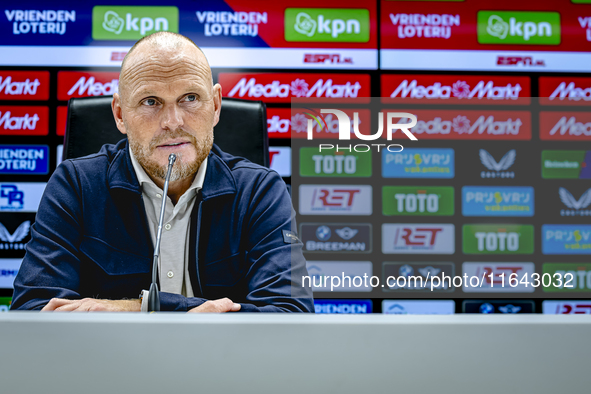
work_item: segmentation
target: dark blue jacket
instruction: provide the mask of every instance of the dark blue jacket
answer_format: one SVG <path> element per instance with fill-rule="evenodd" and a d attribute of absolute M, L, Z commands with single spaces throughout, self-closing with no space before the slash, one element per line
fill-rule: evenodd
<path fill-rule="evenodd" d="M 133 169 L 126 139 L 115 145 L 104 145 L 99 153 L 63 162 L 55 171 L 48 183 L 40 204 L 22 265 L 15 280 L 12 309 L 41 309 L 53 297 L 73 299 L 88 297 L 107 299 L 137 299 L 141 290 L 150 288 L 153 248 L 139 182 Z M 188 298 L 178 294 L 161 292 L 161 310 L 166 311 L 186 311 L 210 300 L 226 297 L 242 305 L 242 312 L 312 312 L 314 308 L 311 289 L 301 287 L 302 276 L 307 274 L 300 241 L 289 234 L 295 227 L 294 213 L 285 184 L 276 172 L 223 152 L 215 144 L 209 157 L 203 188 L 199 194 L 192 213 L 190 239 L 196 239 L 190 250 L 190 275 L 195 297 Z"/>

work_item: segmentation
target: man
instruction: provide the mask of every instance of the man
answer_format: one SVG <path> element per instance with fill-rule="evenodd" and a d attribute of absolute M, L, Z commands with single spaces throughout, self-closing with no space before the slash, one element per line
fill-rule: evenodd
<path fill-rule="evenodd" d="M 112 106 L 117 128 L 129 138 L 114 145 L 105 145 L 97 154 L 63 162 L 51 177 L 41 202 L 23 263 L 15 280 L 12 309 L 33 309 L 47 311 L 138 311 L 147 309 L 145 291 L 150 285 L 152 259 L 164 182 L 170 153 L 178 155 L 170 180 L 164 220 L 159 269 L 161 309 L 165 311 L 214 312 L 258 311 L 279 312 L 314 311 L 311 290 L 302 286 L 302 276 L 307 274 L 299 240 L 291 232 L 294 222 L 291 202 L 284 183 L 276 172 L 224 153 L 213 142 L 213 128 L 218 122 L 221 106 L 221 86 L 213 82 L 210 68 L 204 55 L 190 39 L 174 33 L 160 32 L 139 40 L 126 56 L 121 68 L 119 94 L 114 94 Z"/>

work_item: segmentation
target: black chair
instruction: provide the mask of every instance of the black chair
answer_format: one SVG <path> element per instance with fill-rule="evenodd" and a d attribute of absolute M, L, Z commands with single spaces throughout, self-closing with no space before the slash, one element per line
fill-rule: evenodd
<path fill-rule="evenodd" d="M 269 156 L 267 126 L 266 108 L 263 102 L 228 98 L 223 98 L 220 119 L 214 130 L 214 143 L 224 151 L 233 155 L 243 157 L 255 163 L 269 167 Z M 69 100 L 66 131 L 64 141 L 63 159 L 77 158 L 98 152 L 103 144 L 110 143 L 114 144 L 125 137 L 117 128 L 112 113 L 111 106 L 112 96 L 74 98 Z"/>

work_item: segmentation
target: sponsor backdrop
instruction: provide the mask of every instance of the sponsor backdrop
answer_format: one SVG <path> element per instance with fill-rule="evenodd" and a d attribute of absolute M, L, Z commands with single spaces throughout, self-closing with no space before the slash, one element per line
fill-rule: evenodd
<path fill-rule="evenodd" d="M 136 40 L 155 31 L 174 31 L 188 36 L 201 46 L 211 63 L 214 79 L 222 85 L 224 96 L 263 101 L 267 104 L 271 167 L 290 185 L 311 277 L 330 275 L 418 276 L 426 280 L 423 287 L 410 283 L 374 288 L 366 284 L 330 291 L 330 283 L 315 289 L 317 313 L 591 313 L 591 225 L 591 186 L 584 181 L 591 179 L 591 4 L 562 0 L 551 3 L 501 0 L 487 5 L 475 0 L 430 2 L 396 1 L 291 0 L 283 2 L 222 0 L 165 2 L 130 0 L 123 5 L 73 1 L 27 1 L 3 6 L 0 15 L 0 290 L 0 311 L 8 309 L 13 284 L 45 185 L 61 159 L 69 98 L 117 93 L 120 62 Z M 343 109 L 351 119 L 356 111 L 361 130 L 375 129 L 378 124 L 365 106 L 370 97 L 419 117 L 412 131 L 420 141 L 412 144 L 402 135 L 393 134 L 406 149 L 399 153 L 385 151 L 355 152 L 316 149 L 305 144 L 308 117 L 290 110 L 292 98 L 311 98 L 332 103 L 361 99 Z M 550 286 L 533 289 L 521 283 L 504 291 L 499 286 L 503 273 L 573 276 L 569 284 L 552 281 Z M 337 143 L 339 121 L 332 113 L 323 115 L 324 125 L 313 124 L 314 141 Z M 463 274 L 487 276 L 479 288 L 453 287 L 436 279 Z"/>

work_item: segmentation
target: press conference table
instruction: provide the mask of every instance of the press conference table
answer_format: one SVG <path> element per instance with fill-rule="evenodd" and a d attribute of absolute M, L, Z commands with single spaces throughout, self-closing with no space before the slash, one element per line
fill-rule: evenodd
<path fill-rule="evenodd" d="M 95 313 L 88 314 L 11 312 L 0 314 L 0 392 L 5 393 L 239 393 L 544 393 L 582 393 L 591 391 L 591 315 L 462 315 L 440 316 L 383 315 L 328 315 L 216 314 L 190 315 L 170 313 L 142 314 Z"/>

